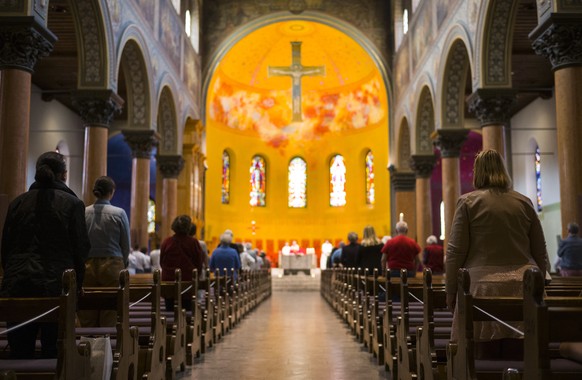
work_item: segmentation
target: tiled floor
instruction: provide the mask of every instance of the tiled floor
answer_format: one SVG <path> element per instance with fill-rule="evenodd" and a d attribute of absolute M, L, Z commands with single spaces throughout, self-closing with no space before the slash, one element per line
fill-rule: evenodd
<path fill-rule="evenodd" d="M 182 375 L 181 379 L 235 379 L 239 380 L 272 379 L 338 379 L 386 379 L 387 375 L 382 366 L 375 364 L 372 357 L 355 339 L 346 325 L 323 299 L 319 292 L 274 292 L 271 297 L 252 312 L 217 344 Z"/>

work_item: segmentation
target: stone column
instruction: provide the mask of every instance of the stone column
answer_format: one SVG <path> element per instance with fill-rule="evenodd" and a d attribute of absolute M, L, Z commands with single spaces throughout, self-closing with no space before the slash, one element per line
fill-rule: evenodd
<path fill-rule="evenodd" d="M 392 166 L 389 168 L 390 172 L 390 177 L 393 189 L 394 197 L 394 203 L 393 210 L 395 214 L 392 218 L 392 223 L 391 228 L 394 229 L 396 224 L 399 220 L 400 214 L 403 214 L 403 219 L 408 225 L 408 236 L 413 239 L 417 240 L 416 219 L 416 213 L 415 178 L 415 174 L 411 172 L 399 172 Z M 393 229 L 392 236 L 396 234 Z"/>
<path fill-rule="evenodd" d="M 194 155 L 195 145 L 189 141 L 189 136 L 184 135 L 183 151 L 184 167 L 179 176 L 178 181 L 178 214 L 182 214 L 189 215 L 194 221 L 195 217 L 195 204 L 196 196 L 195 191 L 194 168 L 195 163 L 194 160 Z"/>
<path fill-rule="evenodd" d="M 445 253 L 447 246 L 449 233 L 451 228 L 457 201 L 461 193 L 460 176 L 460 162 L 459 160 L 461 148 L 468 135 L 469 131 L 465 129 L 440 129 L 434 132 L 432 136 L 436 147 L 440 150 L 442 159 L 442 185 L 445 220 L 445 238 L 444 245 Z"/>
<path fill-rule="evenodd" d="M 96 179 L 101 176 L 107 175 L 107 155 L 108 129 L 113 119 L 114 115 L 120 111 L 124 102 L 116 93 L 111 90 L 86 90 L 76 92 L 73 97 L 73 104 L 77 109 L 85 127 L 85 139 L 83 167 L 82 198 L 86 205 L 93 203 L 94 199 L 92 192 L 93 186 Z"/>
<path fill-rule="evenodd" d="M 163 177 L 163 189 L 162 210 L 160 234 L 161 242 L 167 237 L 172 235 L 171 224 L 177 215 L 177 200 L 178 178 L 179 175 L 184 166 L 184 161 L 182 157 L 178 155 L 157 155 L 157 164 Z"/>
<path fill-rule="evenodd" d="M 511 115 L 511 111 L 516 102 L 515 90 L 491 89 L 479 89 L 471 95 L 468 100 L 469 106 L 469 111 L 475 114 L 480 123 L 482 130 L 482 138 L 483 150 L 492 149 L 497 151 L 506 159 L 505 132 L 505 128 L 509 123 Z"/>
<path fill-rule="evenodd" d="M 419 245 L 424 248 L 426 244 L 426 238 L 433 233 L 432 216 L 431 188 L 430 183 L 431 176 L 437 159 L 434 155 L 412 155 L 410 165 L 416 175 L 416 227 Z"/>
<path fill-rule="evenodd" d="M 555 82 L 556 113 L 560 190 L 560 200 L 562 231 L 562 237 L 567 235 L 567 224 L 571 222 L 582 224 L 582 110 L 580 103 L 582 96 L 582 23 L 580 15 L 570 15 L 553 14 L 532 33 L 529 38 L 534 39 L 533 47 L 536 53 L 548 57 L 552 64 Z"/>
<path fill-rule="evenodd" d="M 0 86 L 0 202 L 7 203 L 26 190 L 30 122 L 31 80 L 33 69 L 38 59 L 49 55 L 57 38 L 47 29 L 35 21 L 33 17 L 0 17 L 0 69 L 2 73 L 2 79 Z M 3 225 L 4 215 L 0 215 Z"/>
<path fill-rule="evenodd" d="M 132 178 L 131 195 L 130 218 L 130 226 L 131 242 L 132 246 L 137 244 L 141 247 L 148 245 L 148 210 L 150 195 L 150 162 L 153 148 L 156 146 L 159 140 L 159 136 L 154 130 L 122 130 L 126 142 L 130 147 L 132 151 Z"/>

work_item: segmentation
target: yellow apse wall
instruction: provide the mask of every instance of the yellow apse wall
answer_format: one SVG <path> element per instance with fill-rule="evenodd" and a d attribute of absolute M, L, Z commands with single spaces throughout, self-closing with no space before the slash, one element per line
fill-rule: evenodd
<path fill-rule="evenodd" d="M 326 25 L 304 21 L 293 21 L 272 24 L 251 33 L 235 45 L 222 59 L 211 80 L 207 97 L 206 140 L 207 152 L 205 237 L 211 247 L 215 246 L 221 233 L 226 229 L 232 229 L 237 241 L 248 241 L 264 250 L 274 259 L 285 241 L 297 240 L 302 248 L 314 247 L 319 256 L 322 243 L 327 239 L 335 245 L 341 240 L 346 241 L 347 232 L 354 231 L 361 237 L 364 226 L 373 224 L 379 237 L 390 232 L 390 211 L 388 164 L 388 112 L 386 91 L 379 71 L 366 51 L 349 36 Z M 301 78 L 303 122 L 292 123 L 291 78 L 268 76 L 268 66 L 287 66 L 291 64 L 291 41 L 302 41 L 301 63 L 306 66 L 325 66 L 325 75 Z M 307 208 L 288 208 L 288 166 L 291 159 L 298 156 L 307 161 Z M 346 166 L 346 207 L 331 207 L 329 200 L 330 184 L 329 163 L 334 154 L 343 154 Z M 251 207 L 249 203 L 251 159 L 257 154 L 266 159 L 266 207 Z M 374 155 L 375 203 L 366 205 L 365 156 L 370 149 Z M 225 149 L 230 155 L 230 202 L 222 204 L 222 154 Z"/>

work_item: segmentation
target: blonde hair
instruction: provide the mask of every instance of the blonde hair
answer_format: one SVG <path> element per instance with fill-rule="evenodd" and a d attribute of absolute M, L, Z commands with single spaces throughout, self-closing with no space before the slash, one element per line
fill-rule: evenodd
<path fill-rule="evenodd" d="M 476 156 L 473 173 L 473 185 L 475 189 L 491 188 L 506 191 L 512 188 L 512 182 L 506 168 L 504 160 L 500 154 L 497 151 L 489 149 L 481 152 Z"/>
<path fill-rule="evenodd" d="M 368 225 L 364 228 L 363 233 L 363 237 L 361 243 L 362 246 L 371 246 L 380 244 L 381 242 L 378 238 L 373 227 L 374 226 Z"/>

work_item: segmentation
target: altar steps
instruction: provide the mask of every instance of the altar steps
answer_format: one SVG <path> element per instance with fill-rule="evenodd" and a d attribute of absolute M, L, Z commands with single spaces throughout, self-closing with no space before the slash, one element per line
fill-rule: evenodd
<path fill-rule="evenodd" d="M 311 269 L 311 274 L 309 275 L 302 272 L 292 275 L 283 275 L 282 269 L 274 268 L 272 270 L 272 289 L 274 292 L 281 291 L 320 291 L 320 275 L 321 273 L 319 269 Z"/>

